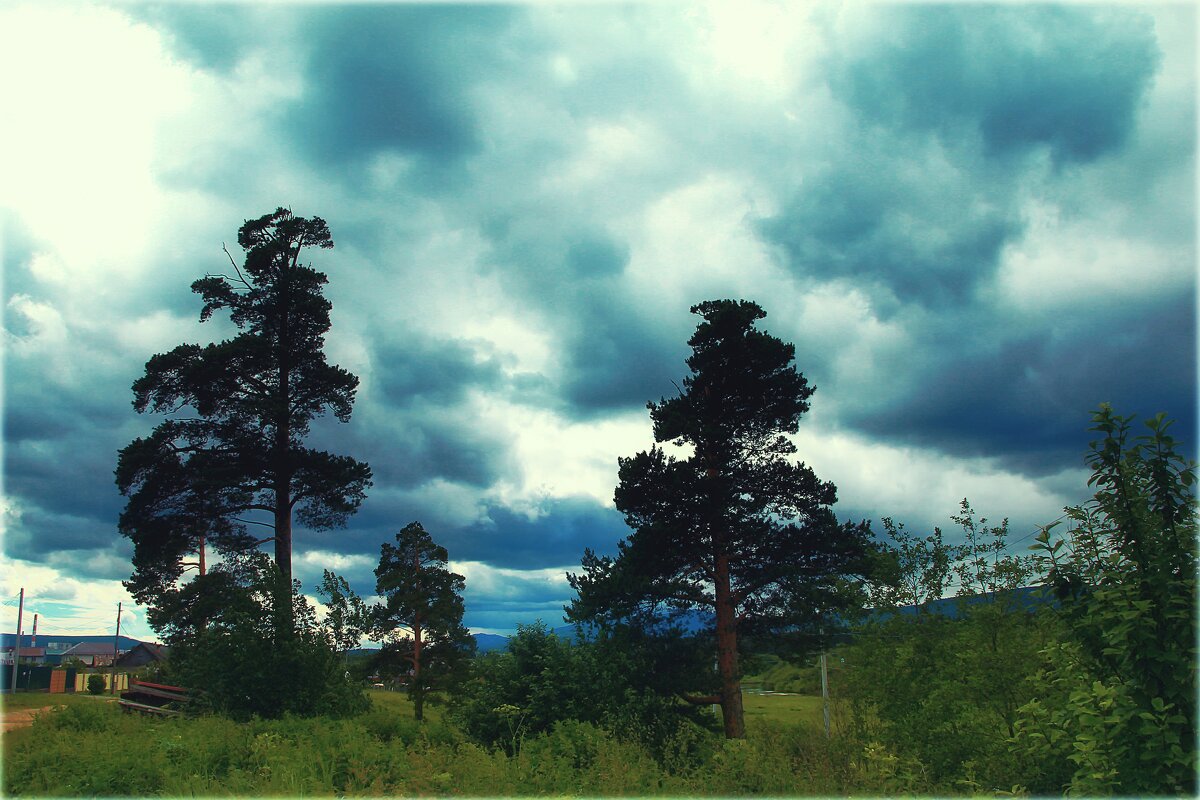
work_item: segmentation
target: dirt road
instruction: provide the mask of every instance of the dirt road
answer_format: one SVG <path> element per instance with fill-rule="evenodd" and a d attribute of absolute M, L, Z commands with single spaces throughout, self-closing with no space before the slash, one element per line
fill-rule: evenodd
<path fill-rule="evenodd" d="M 2 716 L 2 728 L 5 733 L 13 729 L 31 726 L 33 719 L 36 714 L 50 710 L 54 706 L 45 706 L 40 708 L 12 709 L 13 710 L 5 709 Z"/>

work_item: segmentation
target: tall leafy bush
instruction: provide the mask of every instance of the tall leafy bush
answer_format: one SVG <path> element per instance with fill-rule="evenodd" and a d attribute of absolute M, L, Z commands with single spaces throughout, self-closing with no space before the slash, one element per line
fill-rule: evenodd
<path fill-rule="evenodd" d="M 1012 745 L 1035 769 L 1033 789 L 1056 790 L 1052 782 L 1066 778 L 1069 791 L 1084 794 L 1194 794 L 1196 790 L 1196 549 L 1195 464 L 1181 456 L 1163 413 L 1145 422 L 1147 434 L 1135 437 L 1131 433 L 1132 416 L 1119 416 L 1106 403 L 1093 415 L 1093 428 L 1103 436 L 1091 444 L 1089 485 L 1097 488 L 1090 503 L 1066 510 L 1073 527 L 1065 537 L 1054 537 L 1050 525 L 1039 534 L 1036 546 L 1071 631 L 1069 640 L 1043 653 L 1044 667 L 1038 677 L 1040 697 L 1023 707 Z"/>

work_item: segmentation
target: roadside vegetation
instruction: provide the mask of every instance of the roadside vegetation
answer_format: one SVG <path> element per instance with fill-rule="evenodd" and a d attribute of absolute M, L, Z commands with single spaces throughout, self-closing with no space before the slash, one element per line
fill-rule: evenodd
<path fill-rule="evenodd" d="M 413 719 L 410 701 L 400 693 L 373 691 L 371 710 L 349 719 L 289 717 L 240 723 L 218 716 L 164 720 L 125 715 L 109 703 L 74 703 L 5 738 L 4 792 L 8 795 L 76 796 L 381 795 L 511 795 L 515 794 L 634 795 L 828 794 L 849 792 L 884 793 L 895 785 L 885 763 L 865 761 L 841 740 L 827 741 L 810 719 L 786 722 L 748 717 L 747 740 L 727 740 L 715 733 L 696 728 L 658 759 L 645 747 L 590 723 L 563 720 L 541 733 L 521 738 L 513 754 L 475 742 L 450 720 L 444 707 L 428 706 L 422 723 Z"/>
<path fill-rule="evenodd" d="M 463 623 L 465 578 L 449 570 L 449 553 L 416 521 L 382 544 L 373 605 L 328 570 L 320 588 L 329 612 L 320 620 L 291 577 L 292 513 L 310 529 L 342 527 L 366 497 L 368 465 L 303 446 L 310 422 L 326 412 L 348 422 L 358 379 L 323 359 L 330 304 L 321 296 L 326 276 L 299 265 L 304 247 L 333 247 L 326 223 L 278 209 L 238 232 L 247 260 L 236 276 L 209 275 L 192 286 L 205 299 L 201 320 L 226 309 L 241 333 L 231 341 L 154 356 L 134 388 L 137 410 L 175 415 L 121 451 L 116 480 L 129 500 L 119 527 L 134 542 L 133 574 L 128 584 L 173 652 L 162 681 L 195 689 L 194 716 L 169 720 L 123 715 L 117 705 L 74 698 L 5 737 L 3 790 L 11 796 L 289 795 L 1028 795 L 1192 795 L 1196 794 L 1196 466 L 1181 455 L 1162 414 L 1147 421 L 1143 436 L 1105 404 L 1093 416 L 1091 499 L 1023 542 L 1010 539 L 1007 520 L 989 523 L 965 499 L 950 518 L 957 531 L 914 533 L 897 520 L 843 522 L 835 516 L 836 488 L 798 460 L 793 438 L 814 390 L 793 364 L 795 348 L 756 327 L 767 314 L 753 301 L 714 300 L 692 307 L 700 317 L 679 395 L 648 404 L 656 445 L 620 461 L 614 501 L 632 532 L 605 555 L 584 551 L 567 614 L 580 636 L 573 644 L 538 625 L 522 626 L 504 651 L 478 655 Z M 350 660 L 349 651 L 365 636 L 385 645 L 371 658 Z M 817 657 L 823 653 L 830 687 L 828 733 Z M 407 691 L 367 693 L 368 676 Z"/>
<path fill-rule="evenodd" d="M 1194 787 L 1195 633 L 1193 627 L 1195 522 L 1189 495 L 1193 468 L 1178 458 L 1160 417 L 1140 441 L 1129 436 L 1129 421 L 1101 408 L 1094 421 L 1102 434 L 1092 458 L 1096 499 L 1064 515 L 1075 524 L 1060 538 L 1051 525 L 1035 538 L 1031 556 L 1009 554 L 1006 525 L 988 525 L 965 504 L 953 522 L 968 529 L 968 550 L 948 561 L 940 531 L 918 538 L 891 524 L 890 551 L 904 578 L 879 585 L 877 599 L 905 584 L 914 588 L 906 613 L 876 614 L 850 627 L 829 647 L 831 737 L 824 735 L 819 676 L 812 654 L 795 658 L 747 653 L 744 738 L 726 738 L 717 713 L 674 697 L 669 687 L 692 670 L 688 651 L 712 664 L 702 636 L 639 640 L 626 630 L 572 645 L 539 626 L 522 627 L 508 651 L 475 656 L 459 684 L 427 695 L 423 721 L 404 692 L 370 691 L 365 710 L 240 721 L 215 713 L 172 720 L 123 715 L 114 703 L 87 696 L 17 695 L 5 707 L 57 706 L 4 739 L 4 794 L 16 796 L 339 795 L 895 795 L 1193 795 Z M 957 568 L 957 584 L 968 589 L 949 613 L 935 611 L 935 589 Z M 1046 588 L 1036 603 L 1010 590 L 1031 575 Z M 1144 638 L 1151 623 L 1173 636 L 1152 647 Z"/>

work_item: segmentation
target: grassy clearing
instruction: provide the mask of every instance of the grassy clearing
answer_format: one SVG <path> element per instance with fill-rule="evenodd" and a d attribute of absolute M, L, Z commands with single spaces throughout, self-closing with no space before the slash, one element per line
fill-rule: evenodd
<path fill-rule="evenodd" d="M 414 712 L 413 705 L 404 691 L 392 691 L 376 689 L 366 691 L 374 710 L 386 711 L 402 717 L 412 718 Z M 435 695 L 427 695 L 423 711 L 424 716 L 427 721 L 440 723 L 444 720 L 445 708 L 444 701 Z"/>
<path fill-rule="evenodd" d="M 823 725 L 822 700 L 819 696 L 792 694 L 769 695 L 748 693 L 743 695 L 744 712 L 748 724 L 760 720 L 767 720 L 781 724 L 803 724 L 816 726 Z"/>
<path fill-rule="evenodd" d="M 72 705 L 77 703 L 114 702 L 116 698 L 110 695 L 95 696 L 85 693 L 57 693 L 53 694 L 46 692 L 20 692 L 16 693 L 0 695 L 0 709 L 6 711 L 10 710 L 35 709 L 50 706 L 61 706 Z"/>
<path fill-rule="evenodd" d="M 33 726 L 12 732 L 4 738 L 3 794 L 14 796 L 299 796 L 304 795 L 437 796 L 568 795 L 682 796 L 890 794 L 931 788 L 900 783 L 885 761 L 864 759 L 861 748 L 838 736 L 828 742 L 810 721 L 819 715 L 819 698 L 800 696 L 748 696 L 749 735 L 747 741 L 728 741 L 695 728 L 654 757 L 644 749 L 584 723 L 562 722 L 551 733 L 525 739 L 514 757 L 472 743 L 444 718 L 444 707 L 433 706 L 425 723 L 415 723 L 407 698 L 401 693 L 371 692 L 372 710 L 351 719 L 299 718 L 238 723 L 218 717 L 160 719 L 123 714 L 115 705 L 75 696 L 62 710 L 40 716 Z"/>

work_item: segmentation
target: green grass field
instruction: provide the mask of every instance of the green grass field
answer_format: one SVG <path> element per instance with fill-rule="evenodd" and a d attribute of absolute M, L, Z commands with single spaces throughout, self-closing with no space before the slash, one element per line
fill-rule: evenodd
<path fill-rule="evenodd" d="M 743 697 L 743 708 L 748 724 L 754 720 L 767 720 L 787 724 L 801 723 L 815 725 L 823 725 L 822 701 L 819 696 L 792 694 L 757 694 L 745 693 Z"/>
<path fill-rule="evenodd" d="M 2 790 L 8 796 L 577 796 L 688 796 L 893 794 L 930 788 L 897 781 L 887 763 L 866 761 L 854 743 L 835 734 L 830 741 L 821 735 L 821 698 L 806 694 L 745 694 L 747 739 L 732 742 L 696 729 L 655 755 L 644 747 L 583 723 L 567 722 L 550 732 L 524 738 L 515 756 L 472 743 L 448 718 L 446 706 L 427 703 L 425 723 L 413 722 L 411 704 L 402 692 L 370 691 L 372 709 L 356 717 L 234 721 L 215 716 L 163 719 L 123 713 L 106 699 L 84 695 L 17 694 L 8 707 L 61 707 L 4 736 Z"/>
<path fill-rule="evenodd" d="M 95 696 L 85 693 L 59 693 L 51 694 L 47 692 L 19 692 L 14 695 L 6 693 L 0 697 L 0 709 L 6 710 L 13 710 L 59 706 L 106 701 L 113 702 L 116 698 L 110 695 Z"/>

